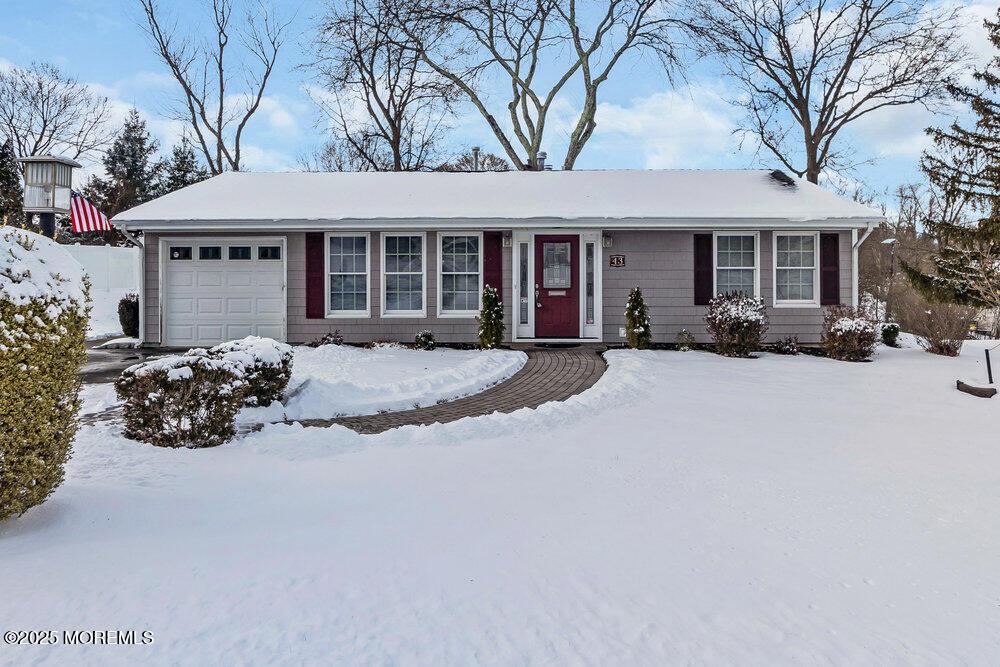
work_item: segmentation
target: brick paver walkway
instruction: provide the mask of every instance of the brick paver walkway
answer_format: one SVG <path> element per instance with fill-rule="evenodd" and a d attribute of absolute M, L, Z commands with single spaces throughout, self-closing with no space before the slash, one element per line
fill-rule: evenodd
<path fill-rule="evenodd" d="M 525 407 L 534 408 L 549 401 L 562 401 L 591 387 L 605 371 L 606 364 L 597 347 L 582 347 L 566 348 L 531 348 L 524 350 L 529 356 L 525 366 L 509 379 L 485 391 L 457 400 L 423 408 L 361 416 L 345 417 L 327 420 L 302 420 L 297 423 L 307 426 L 343 425 L 359 433 L 368 434 L 378 433 L 401 426 L 451 422 L 466 417 L 474 417 L 496 412 L 509 413 Z"/>

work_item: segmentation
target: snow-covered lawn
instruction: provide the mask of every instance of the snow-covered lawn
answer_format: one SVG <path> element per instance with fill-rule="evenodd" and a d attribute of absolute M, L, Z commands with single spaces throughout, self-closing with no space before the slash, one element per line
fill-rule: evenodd
<path fill-rule="evenodd" d="M 961 359 L 936 358 L 917 349 L 883 349 L 875 363 L 851 364 L 804 356 L 735 360 L 697 352 L 610 352 L 608 371 L 593 388 L 569 401 L 514 413 L 362 436 L 341 428 L 315 429 L 278 425 L 212 450 L 163 450 L 126 441 L 109 424 L 81 429 L 65 483 L 49 502 L 0 528 L 0 627 L 7 629 L 132 629 L 153 631 L 156 643 L 143 647 L 3 647 L 0 661 L 222 664 L 266 663 L 383 664 L 990 664 L 1000 655 L 1000 399 L 975 399 L 953 389 L 956 377 L 982 378 L 982 343 L 969 343 Z"/>

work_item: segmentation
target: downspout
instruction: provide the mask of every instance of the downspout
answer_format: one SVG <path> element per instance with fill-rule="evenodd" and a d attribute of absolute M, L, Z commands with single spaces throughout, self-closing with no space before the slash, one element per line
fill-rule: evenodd
<path fill-rule="evenodd" d="M 128 231 L 124 224 L 118 227 L 118 229 L 126 239 L 137 246 L 140 250 L 138 265 L 139 287 L 139 314 L 138 331 L 139 347 L 145 342 L 145 272 L 144 268 L 145 260 L 145 247 L 144 242 Z"/>
<path fill-rule="evenodd" d="M 857 233 L 857 229 L 852 229 L 852 236 L 854 239 L 852 246 L 852 307 L 857 309 L 859 304 L 859 273 L 858 251 L 860 247 L 874 230 L 875 226 L 872 221 L 868 221 L 863 234 L 858 238 Z"/>

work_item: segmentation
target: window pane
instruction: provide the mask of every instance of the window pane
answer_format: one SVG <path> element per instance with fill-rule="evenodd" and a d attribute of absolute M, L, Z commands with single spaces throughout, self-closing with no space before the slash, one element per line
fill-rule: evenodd
<path fill-rule="evenodd" d="M 258 249 L 258 259 L 263 260 L 281 260 L 281 250 L 280 246 L 260 246 Z"/>
<path fill-rule="evenodd" d="M 813 301 L 815 293 L 815 280 L 814 269 L 816 265 L 816 248 L 814 235 L 778 235 L 776 243 L 776 299 L 780 301 Z"/>
<path fill-rule="evenodd" d="M 192 247 L 172 247 L 170 250 L 170 260 L 192 260 Z"/>
<path fill-rule="evenodd" d="M 386 236 L 384 255 L 386 300 L 385 307 L 386 311 L 398 311 L 421 310 L 423 306 L 422 259 L 422 238 L 418 236 Z"/>
<path fill-rule="evenodd" d="M 228 249 L 228 256 L 230 260 L 250 260 L 252 257 L 252 250 L 250 246 L 230 246 Z"/>
<path fill-rule="evenodd" d="M 201 246 L 199 249 L 199 260 L 221 260 L 222 256 L 222 251 L 221 246 Z"/>
<path fill-rule="evenodd" d="M 330 236 L 329 243 L 330 290 L 331 294 L 330 307 L 332 312 L 340 311 L 349 312 L 367 310 L 367 265 L 365 237 L 353 236 Z"/>
<path fill-rule="evenodd" d="M 528 324 L 528 291 L 529 287 L 528 282 L 528 243 L 519 243 L 519 324 Z"/>
<path fill-rule="evenodd" d="M 441 279 L 442 299 L 441 307 L 443 311 L 472 311 L 479 309 L 479 291 L 480 273 L 479 240 L 478 236 L 464 235 L 447 235 L 442 237 Z"/>
<path fill-rule="evenodd" d="M 544 242 L 543 247 L 543 287 L 547 289 L 571 288 L 571 279 L 570 242 Z"/>
<path fill-rule="evenodd" d="M 594 302 L 595 296 L 594 292 L 595 278 L 595 269 L 594 265 L 595 257 L 595 243 L 587 243 L 585 252 L 586 282 L 586 303 L 585 307 L 586 317 L 586 324 L 594 324 Z"/>

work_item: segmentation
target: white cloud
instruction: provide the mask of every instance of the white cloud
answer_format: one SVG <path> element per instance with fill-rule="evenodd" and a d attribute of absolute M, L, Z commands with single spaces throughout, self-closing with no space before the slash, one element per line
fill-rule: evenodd
<path fill-rule="evenodd" d="M 715 166 L 728 155 L 738 151 L 734 110 L 726 101 L 723 89 L 718 84 L 696 83 L 680 89 L 660 92 L 622 104 L 606 102 L 599 104 L 596 117 L 597 125 L 590 148 L 626 155 L 627 166 L 651 168 L 665 168 Z M 629 154 L 636 158 L 628 159 Z"/>

